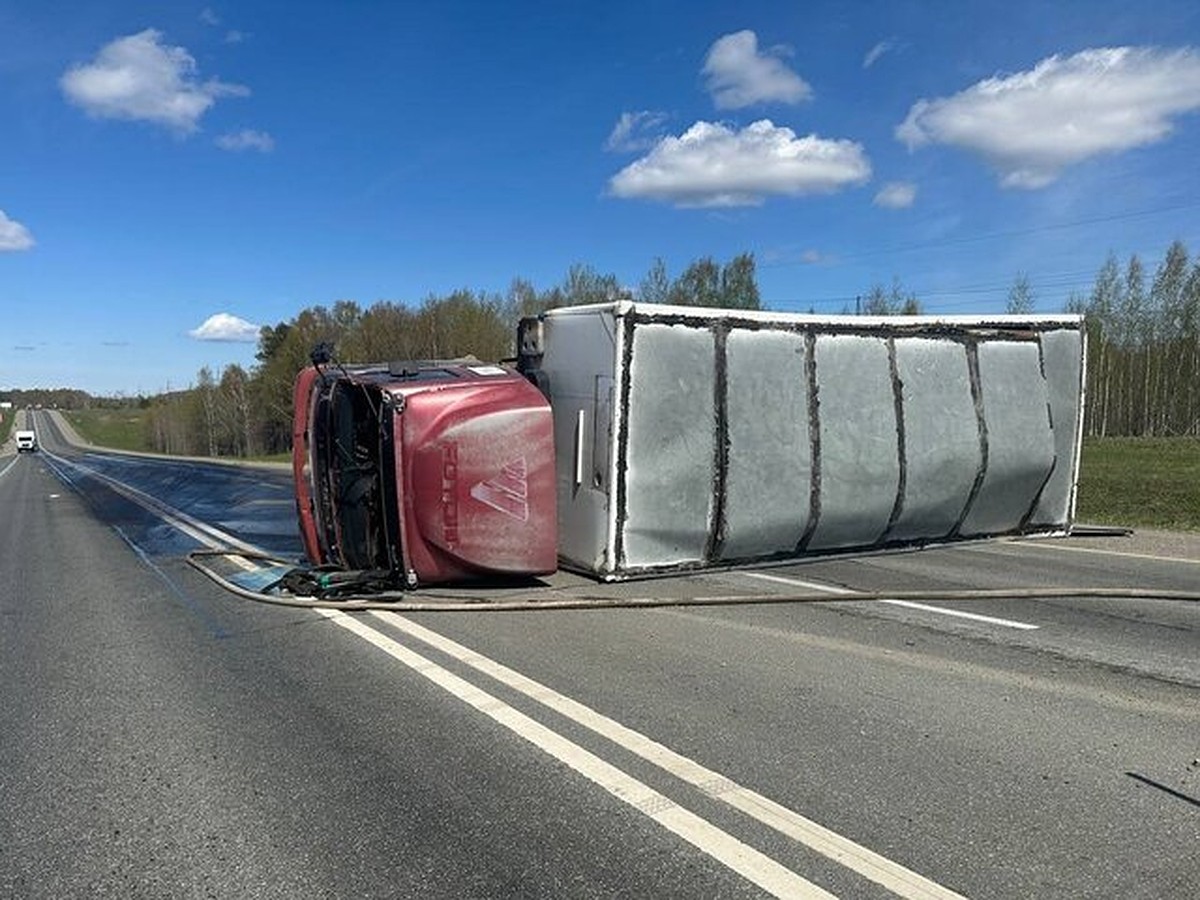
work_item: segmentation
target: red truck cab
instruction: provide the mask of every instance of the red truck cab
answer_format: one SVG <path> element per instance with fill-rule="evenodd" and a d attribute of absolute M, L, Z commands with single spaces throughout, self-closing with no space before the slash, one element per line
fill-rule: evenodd
<path fill-rule="evenodd" d="M 342 367 L 308 367 L 299 373 L 294 388 L 293 464 L 300 529 L 307 557 L 316 565 L 332 564 L 350 570 L 387 570 L 409 587 L 500 575 L 539 575 L 555 571 L 557 526 L 553 424 L 547 399 L 520 374 L 499 366 L 457 361 Z"/>

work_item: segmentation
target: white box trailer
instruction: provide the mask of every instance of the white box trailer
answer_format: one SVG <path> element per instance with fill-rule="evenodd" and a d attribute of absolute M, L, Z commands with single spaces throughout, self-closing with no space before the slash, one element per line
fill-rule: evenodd
<path fill-rule="evenodd" d="M 553 310 L 521 324 L 519 366 L 546 392 L 552 406 L 557 460 L 558 546 L 562 564 L 607 579 L 1001 535 L 1066 533 L 1072 525 L 1080 446 L 1085 343 L 1079 316 L 832 317 L 619 303 Z"/>

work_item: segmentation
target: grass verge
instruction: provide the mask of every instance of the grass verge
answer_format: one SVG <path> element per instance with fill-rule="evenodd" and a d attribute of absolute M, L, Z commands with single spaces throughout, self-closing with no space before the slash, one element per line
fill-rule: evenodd
<path fill-rule="evenodd" d="M 139 409 L 89 409 L 65 411 L 63 414 L 83 438 L 96 445 L 120 450 L 143 451 L 149 450 L 146 440 L 146 411 Z"/>
<path fill-rule="evenodd" d="M 149 411 L 140 409 L 89 409 L 64 411 L 64 415 L 84 439 L 98 446 L 114 449 L 141 452 L 154 452 L 148 441 L 146 421 Z M 291 453 L 252 456 L 241 460 L 248 462 L 291 462 Z M 236 459 L 230 456 L 221 459 Z"/>
<path fill-rule="evenodd" d="M 1200 440 L 1189 438 L 1106 438 L 1084 440 L 1079 486 L 1077 520 L 1081 522 L 1159 528 L 1173 530 L 1200 531 Z"/>

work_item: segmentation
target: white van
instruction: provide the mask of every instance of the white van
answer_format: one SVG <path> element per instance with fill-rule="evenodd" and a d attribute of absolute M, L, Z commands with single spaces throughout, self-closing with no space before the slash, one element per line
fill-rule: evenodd
<path fill-rule="evenodd" d="M 18 452 L 32 452 L 37 450 L 37 442 L 36 433 L 31 430 L 18 430 L 14 433 Z"/>

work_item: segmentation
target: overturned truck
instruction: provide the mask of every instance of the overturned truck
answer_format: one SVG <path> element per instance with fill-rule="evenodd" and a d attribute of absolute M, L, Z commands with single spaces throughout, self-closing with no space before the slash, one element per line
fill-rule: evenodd
<path fill-rule="evenodd" d="M 619 303 L 552 310 L 519 326 L 517 369 L 459 361 L 346 367 L 314 366 L 301 371 L 295 387 L 294 464 L 302 537 L 312 563 L 391 572 L 397 582 L 413 586 L 491 575 L 538 575 L 561 565 L 605 580 L 1004 535 L 1067 534 L 1072 524 L 1079 459 L 1085 357 L 1079 316 L 917 317 L 826 317 Z"/>

